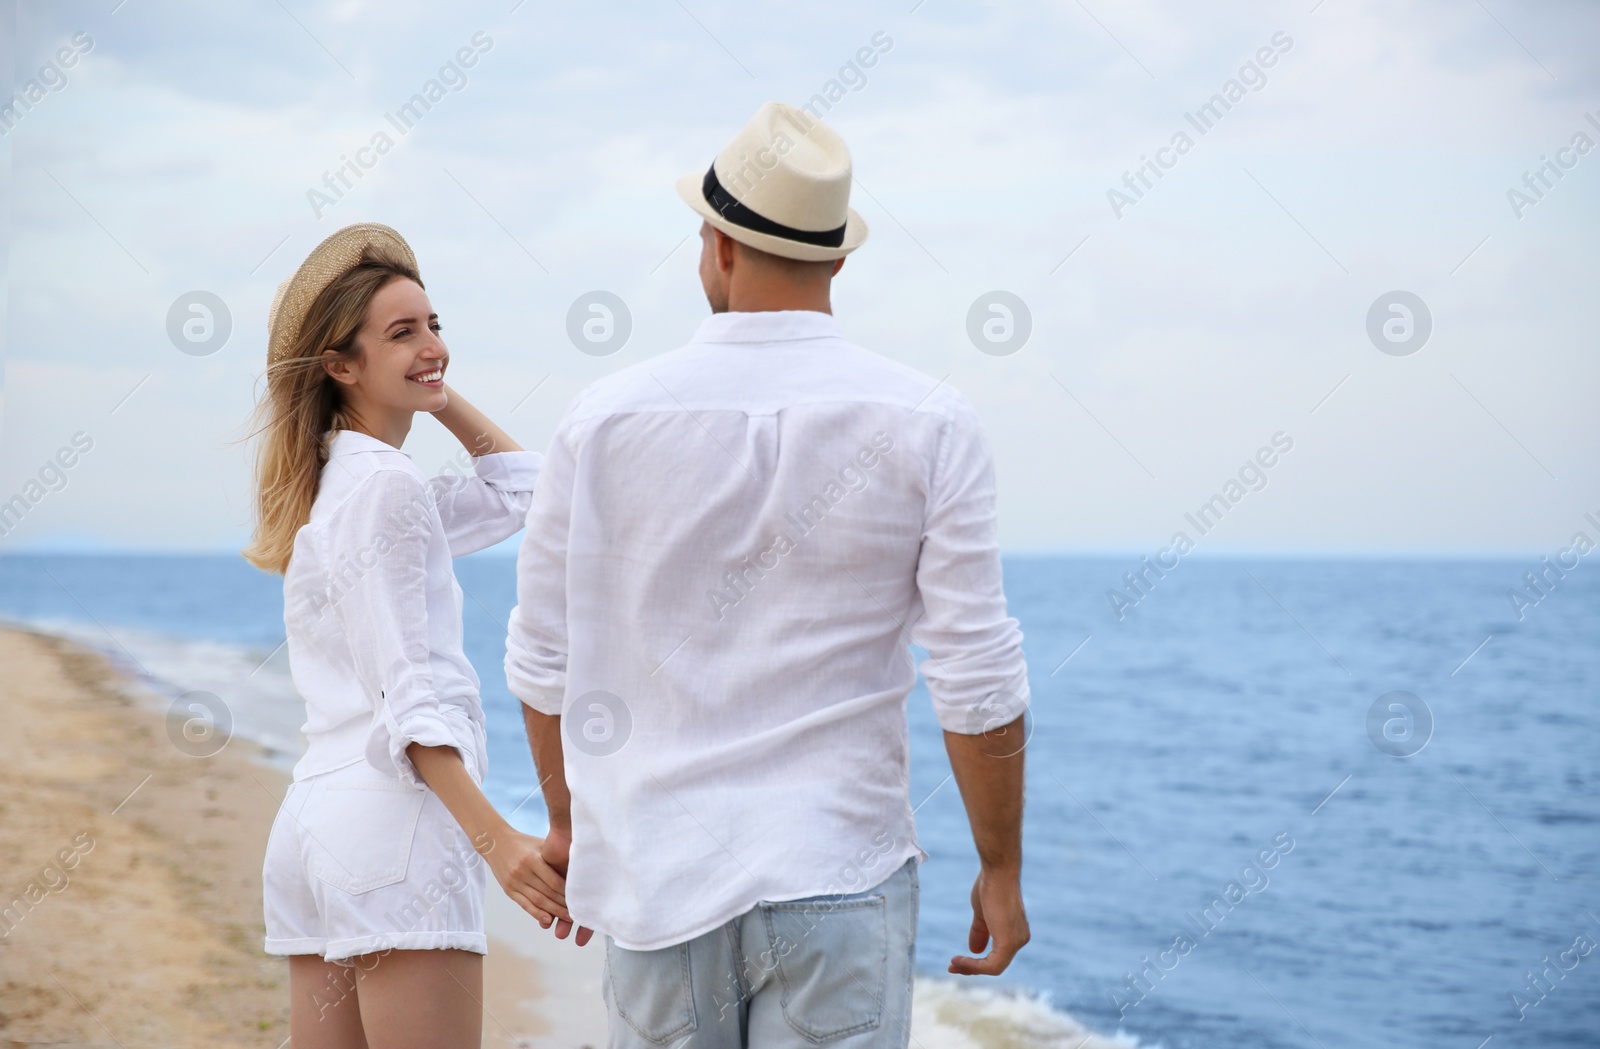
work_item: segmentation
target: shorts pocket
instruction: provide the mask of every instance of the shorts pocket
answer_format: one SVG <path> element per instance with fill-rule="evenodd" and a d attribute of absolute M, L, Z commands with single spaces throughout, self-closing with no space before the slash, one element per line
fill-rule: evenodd
<path fill-rule="evenodd" d="M 883 895 L 825 898 L 760 904 L 783 992 L 781 1001 L 783 1014 L 790 1027 L 813 1043 L 824 1043 L 876 1028 L 881 1020 L 885 988 L 888 942 L 886 899 Z"/>
<path fill-rule="evenodd" d="M 618 947 L 608 936 L 606 942 L 606 990 L 614 1010 L 638 1036 L 654 1044 L 665 1045 L 697 1029 L 690 967 L 688 943 L 653 951 L 633 951 Z"/>
<path fill-rule="evenodd" d="M 305 849 L 311 874 L 329 886 L 356 895 L 397 883 L 405 878 L 417 826 L 427 793 L 397 780 L 390 785 L 372 779 L 354 783 L 328 782 L 308 800 L 300 816 L 306 834 Z"/>

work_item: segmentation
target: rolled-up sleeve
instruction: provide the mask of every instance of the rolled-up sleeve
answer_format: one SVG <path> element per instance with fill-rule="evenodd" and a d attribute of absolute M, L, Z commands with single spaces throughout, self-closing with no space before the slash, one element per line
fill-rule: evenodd
<path fill-rule="evenodd" d="M 513 535 L 523 524 L 542 465 L 543 457 L 536 452 L 516 451 L 489 454 L 473 458 L 473 476 L 443 475 L 429 479 L 428 485 L 446 535 L 452 556 L 461 556 L 490 546 Z"/>
<path fill-rule="evenodd" d="M 928 652 L 920 668 L 927 682 L 937 719 L 946 731 L 971 735 L 998 728 L 1020 717 L 1028 707 L 1030 693 L 1019 625 L 1006 611 L 997 533 L 995 473 L 991 449 L 978 417 L 961 397 L 951 394 L 952 414 L 943 431 L 933 473 L 916 578 L 923 613 L 911 628 L 912 640 Z"/>
<path fill-rule="evenodd" d="M 566 684 L 568 651 L 566 578 L 568 545 L 576 464 L 565 423 L 557 432 L 535 490 L 517 560 L 517 603 L 509 618 L 505 667 L 508 690 L 528 707 L 551 716 L 561 714 Z"/>
<path fill-rule="evenodd" d="M 372 766 L 421 788 L 424 784 L 405 752 L 410 743 L 456 748 L 474 781 L 482 781 L 477 761 L 483 731 L 465 697 L 441 697 L 436 690 L 430 662 L 430 628 L 427 605 L 428 551 L 435 529 L 433 500 L 421 479 L 401 470 L 380 470 L 364 481 L 329 522 L 329 563 L 341 589 L 334 606 L 348 641 L 356 675 L 376 708 L 364 755 Z"/>

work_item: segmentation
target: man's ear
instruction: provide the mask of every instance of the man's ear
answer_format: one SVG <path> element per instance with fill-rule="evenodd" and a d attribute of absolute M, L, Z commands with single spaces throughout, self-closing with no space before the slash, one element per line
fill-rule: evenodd
<path fill-rule="evenodd" d="M 715 237 L 715 260 L 719 272 L 728 272 L 732 269 L 735 251 L 735 240 L 720 230 L 713 228 L 713 233 Z"/>
<path fill-rule="evenodd" d="M 831 273 L 835 277 L 845 265 L 846 257 L 841 257 L 834 261 Z"/>
<path fill-rule="evenodd" d="M 337 382 L 346 385 L 353 385 L 358 381 L 358 377 L 353 366 L 354 361 L 329 350 L 324 352 L 322 359 L 322 365 L 327 374 Z"/>

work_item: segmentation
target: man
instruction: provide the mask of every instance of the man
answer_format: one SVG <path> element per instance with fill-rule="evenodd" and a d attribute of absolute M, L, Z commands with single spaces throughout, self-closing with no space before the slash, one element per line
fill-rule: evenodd
<path fill-rule="evenodd" d="M 922 665 L 980 855 L 969 949 L 987 956 L 952 958 L 950 972 L 998 975 L 1029 937 L 1021 893 L 1022 720 L 1029 694 L 1019 628 L 1005 613 L 996 535 L 992 457 L 975 413 L 954 390 L 846 342 L 831 315 L 830 282 L 868 231 L 848 202 L 851 160 L 839 135 L 797 108 L 767 103 L 703 175 L 684 176 L 677 189 L 703 220 L 700 275 L 713 312 L 687 346 L 601 380 L 577 398 L 553 440 L 527 521 L 506 662 L 509 687 L 520 699 L 551 819 L 545 859 L 568 872 L 567 901 L 575 920 L 606 934 L 606 995 L 613 1046 L 907 1046 L 916 930 L 918 848 L 909 800 L 906 697 L 916 678 L 908 639 L 929 652 Z"/>

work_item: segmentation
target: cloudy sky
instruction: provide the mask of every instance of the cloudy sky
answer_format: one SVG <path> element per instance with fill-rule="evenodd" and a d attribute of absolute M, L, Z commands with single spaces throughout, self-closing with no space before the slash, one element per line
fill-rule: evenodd
<path fill-rule="evenodd" d="M 0 500 L 21 492 L 78 433 L 93 444 L 0 542 L 0 548 L 237 549 L 249 527 L 245 425 L 262 367 L 271 292 L 316 242 L 350 221 L 388 222 L 412 241 L 454 354 L 452 381 L 532 447 L 543 447 L 570 398 L 590 380 L 683 344 L 707 310 L 695 274 L 697 222 L 671 190 L 677 174 L 699 170 L 763 101 L 825 99 L 856 160 L 854 201 L 873 233 L 836 282 L 836 314 L 855 341 L 961 388 L 988 422 L 1000 468 L 1002 535 L 1009 550 L 1151 551 L 1280 432 L 1293 444 L 1202 542 L 1210 552 L 1535 553 L 1553 551 L 1600 510 L 1600 295 L 1600 68 L 1600 7 L 1578 2 L 1303 0 L 1202 6 L 1175 2 L 735 4 L 698 0 L 610 3 L 239 0 L 233 3 L 26 0 L 0 7 L 19 105 L 1 142 L 9 213 Z M 608 357 L 581 352 L 566 333 L 569 307 L 596 289 L 620 296 L 632 320 L 628 343 Z M 232 331 L 215 351 L 181 333 L 189 292 L 219 297 Z M 992 291 L 1019 299 L 1031 330 L 1020 347 L 981 335 Z M 331 202 L 312 195 L 382 133 L 393 145 Z M 452 457 L 448 435 L 422 419 L 407 446 L 426 469 Z M 389 118 L 433 80 L 443 96 L 403 134 Z M 1232 106 L 1191 120 L 1219 92 Z"/>

